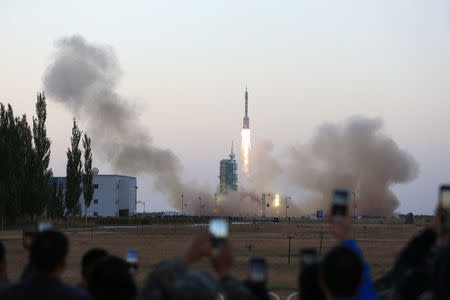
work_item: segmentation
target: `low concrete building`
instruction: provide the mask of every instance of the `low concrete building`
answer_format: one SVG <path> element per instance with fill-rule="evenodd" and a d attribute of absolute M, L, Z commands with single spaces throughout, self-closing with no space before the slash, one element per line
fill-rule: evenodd
<path fill-rule="evenodd" d="M 87 211 L 88 216 L 97 216 L 101 217 L 112 216 L 131 216 L 136 214 L 137 190 L 137 181 L 136 177 L 133 177 L 121 175 L 100 175 L 97 168 L 93 168 L 94 175 L 93 179 L 94 189 L 94 195 L 90 206 Z M 53 177 L 50 181 L 51 184 L 56 184 L 63 188 L 64 195 L 66 188 L 66 177 Z M 82 193 L 80 199 L 80 204 L 82 212 L 83 216 L 85 212 L 84 198 Z"/>

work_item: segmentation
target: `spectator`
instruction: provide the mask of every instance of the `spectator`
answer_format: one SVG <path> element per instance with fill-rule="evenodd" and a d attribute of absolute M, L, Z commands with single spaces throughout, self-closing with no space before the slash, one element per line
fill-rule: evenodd
<path fill-rule="evenodd" d="M 322 289 L 319 284 L 319 278 L 320 266 L 318 262 L 315 262 L 310 265 L 304 267 L 300 270 L 299 281 L 298 280 L 299 287 L 298 292 L 301 300 L 325 300 L 326 298 Z"/>
<path fill-rule="evenodd" d="M 433 226 L 426 229 L 412 239 L 404 248 L 395 262 L 390 275 L 392 281 L 394 293 L 397 299 L 417 299 L 431 290 L 433 283 L 433 264 L 436 254 L 439 250 L 439 245 L 444 243 L 445 237 L 443 233 L 443 226 L 440 211 L 441 213 L 441 209 L 438 205 L 433 222 Z"/>
<path fill-rule="evenodd" d="M 6 256 L 6 252 L 3 244 L 0 240 L 0 292 L 5 289 L 8 285 L 7 269 Z"/>
<path fill-rule="evenodd" d="M 434 272 L 432 298 L 434 300 L 446 300 L 450 299 L 450 284 L 449 286 L 450 278 L 450 239 L 448 239 L 446 247 L 439 250 L 437 257 L 435 261 Z"/>
<path fill-rule="evenodd" d="M 88 279 L 92 273 L 93 270 L 96 264 L 107 256 L 108 254 L 106 250 L 99 248 L 93 248 L 88 251 L 83 255 L 81 265 L 81 280 L 75 287 L 84 293 L 88 293 L 87 289 L 88 283 Z"/>
<path fill-rule="evenodd" d="M 378 298 L 374 288 L 372 279 L 371 277 L 369 264 L 363 259 L 363 255 L 361 250 L 358 246 L 356 242 L 351 236 L 352 234 L 350 222 L 348 215 L 343 219 L 337 220 L 332 218 L 331 221 L 332 227 L 337 239 L 340 243 L 340 245 L 348 248 L 358 255 L 362 263 L 363 267 L 362 279 L 359 286 L 358 294 L 357 299 L 372 300 L 377 300 Z"/>
<path fill-rule="evenodd" d="M 171 299 L 196 300 L 209 300 L 216 299 L 216 297 L 219 292 L 219 287 L 214 278 L 207 274 L 202 272 L 189 270 L 175 280 L 175 282 L 171 294 Z"/>
<path fill-rule="evenodd" d="M 95 266 L 88 280 L 88 289 L 90 293 L 95 300 L 134 300 L 136 297 L 136 285 L 129 271 L 129 266 L 123 259 L 112 256 L 102 258 Z"/>
<path fill-rule="evenodd" d="M 245 287 L 250 291 L 255 299 L 260 300 L 268 300 L 271 298 L 270 297 L 267 290 L 266 282 L 255 282 L 250 280 L 246 280 L 244 283 Z"/>
<path fill-rule="evenodd" d="M 61 299 L 67 300 L 74 299 L 90 299 L 90 297 L 82 294 L 74 288 L 63 283 L 60 279 L 66 264 L 66 259 L 69 247 L 69 243 L 66 237 L 60 232 L 51 230 L 47 230 L 36 234 L 33 239 L 30 249 L 30 267 L 33 271 L 25 278 L 17 283 L 10 285 L 0 296 L 1 299 Z"/>
<path fill-rule="evenodd" d="M 358 299 L 359 289 L 360 284 L 363 279 L 363 272 L 364 268 L 360 256 L 348 247 L 342 245 L 334 248 L 327 253 L 323 260 L 320 268 L 321 280 L 323 284 L 323 288 L 329 299 Z"/>
<path fill-rule="evenodd" d="M 211 264 L 218 275 L 220 279 L 213 284 L 209 285 L 211 290 L 201 295 L 202 299 L 216 299 L 217 293 L 211 298 L 206 298 L 212 296 L 212 292 L 219 290 L 225 295 L 226 299 L 243 299 L 248 300 L 252 299 L 252 295 L 249 290 L 230 275 L 232 259 L 230 241 L 226 240 L 225 244 L 218 254 L 213 254 L 211 247 L 211 234 L 202 234 L 194 238 L 182 257 L 174 259 L 161 263 L 152 270 L 147 277 L 144 282 L 138 296 L 138 300 L 154 299 L 158 300 L 179 299 L 191 299 L 192 294 L 184 293 L 179 293 L 182 286 L 189 286 L 189 290 L 201 289 L 206 279 L 201 279 L 197 272 L 192 273 L 188 270 L 188 266 L 204 257 L 209 257 Z M 204 274 L 205 278 L 209 275 Z M 177 289 L 173 289 L 176 285 Z"/>

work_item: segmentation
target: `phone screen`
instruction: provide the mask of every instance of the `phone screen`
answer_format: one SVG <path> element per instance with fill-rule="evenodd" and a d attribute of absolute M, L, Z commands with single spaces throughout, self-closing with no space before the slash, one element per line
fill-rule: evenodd
<path fill-rule="evenodd" d="M 450 186 L 442 186 L 440 192 L 440 200 L 441 206 L 445 209 L 449 210 L 450 208 Z"/>
<path fill-rule="evenodd" d="M 332 207 L 332 216 L 341 218 L 346 216 L 347 212 L 348 194 L 349 193 L 345 190 L 335 190 L 333 194 Z"/>
<path fill-rule="evenodd" d="M 138 251 L 133 249 L 129 249 L 126 253 L 126 261 L 130 264 L 137 264 L 139 260 L 138 253 Z"/>
<path fill-rule="evenodd" d="M 301 267 L 303 268 L 312 265 L 317 262 L 318 258 L 317 257 L 317 250 L 314 248 L 303 248 L 300 252 L 300 259 Z"/>
<path fill-rule="evenodd" d="M 210 222 L 209 226 L 209 230 L 213 237 L 219 239 L 223 239 L 227 238 L 228 234 L 228 224 L 226 220 L 224 219 L 212 219 Z"/>
<path fill-rule="evenodd" d="M 250 262 L 250 279 L 253 281 L 258 282 L 265 281 L 266 279 L 267 267 L 266 260 L 262 258 L 252 258 Z"/>
<path fill-rule="evenodd" d="M 442 226 L 442 235 L 447 235 L 450 231 L 450 185 L 444 185 L 440 187 L 440 197 L 439 201 L 442 208 L 440 212 L 440 219 Z"/>

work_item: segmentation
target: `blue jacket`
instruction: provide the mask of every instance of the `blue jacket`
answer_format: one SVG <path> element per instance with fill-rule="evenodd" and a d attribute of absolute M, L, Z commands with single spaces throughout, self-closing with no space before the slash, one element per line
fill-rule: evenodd
<path fill-rule="evenodd" d="M 373 283 L 370 272 L 370 268 L 369 264 L 365 261 L 361 250 L 354 239 L 349 239 L 342 242 L 342 245 L 348 247 L 360 256 L 362 260 L 363 264 L 363 280 L 360 286 L 357 299 L 364 300 L 378 300 L 378 297 L 374 288 Z"/>

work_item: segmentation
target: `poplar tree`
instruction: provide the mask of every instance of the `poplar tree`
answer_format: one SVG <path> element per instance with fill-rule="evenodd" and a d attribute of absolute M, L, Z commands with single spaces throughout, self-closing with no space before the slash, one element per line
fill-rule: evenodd
<path fill-rule="evenodd" d="M 47 114 L 46 105 L 46 98 L 44 93 L 38 93 L 36 104 L 36 118 L 33 116 L 33 137 L 34 147 L 33 152 L 34 156 L 32 160 L 33 164 L 32 168 L 34 173 L 31 179 L 33 189 L 28 209 L 31 216 L 42 215 L 47 209 L 50 197 L 51 197 L 51 186 L 48 184 L 52 175 L 52 171 L 49 167 L 50 157 L 50 148 L 51 144 L 50 140 L 47 136 L 46 127 L 46 120 Z"/>
<path fill-rule="evenodd" d="M 85 208 L 85 221 L 87 225 L 87 211 L 91 204 L 93 198 L 94 192 L 93 178 L 92 165 L 91 139 L 84 133 L 83 143 L 84 153 L 84 162 L 83 185 L 83 192 Z"/>
<path fill-rule="evenodd" d="M 81 137 L 81 132 L 78 127 L 75 118 L 73 124 L 71 140 L 71 147 L 66 151 L 67 156 L 66 175 L 66 189 L 65 200 L 66 212 L 72 222 L 73 218 L 74 217 L 81 214 L 81 209 L 79 201 L 80 196 L 82 192 L 82 167 L 81 156 L 82 154 L 79 145 Z"/>

